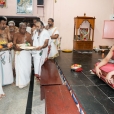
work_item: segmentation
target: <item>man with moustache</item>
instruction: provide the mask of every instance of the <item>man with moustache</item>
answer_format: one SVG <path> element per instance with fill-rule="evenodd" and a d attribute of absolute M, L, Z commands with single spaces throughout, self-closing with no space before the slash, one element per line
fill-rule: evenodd
<path fill-rule="evenodd" d="M 0 86 L 11 84 L 13 83 L 13 77 L 12 66 L 11 55 L 11 51 L 9 49 L 5 50 L 0 49 Z M 11 48 L 12 47 L 12 43 L 9 41 L 11 41 L 10 37 L 9 32 L 5 30 L 6 26 L 6 23 L 7 21 L 5 17 L 0 17 L 0 44 L 5 47 Z"/>
<path fill-rule="evenodd" d="M 59 56 L 57 48 L 58 42 L 59 33 L 56 26 L 55 28 L 54 25 L 54 19 L 50 18 L 48 20 L 48 26 L 46 26 L 46 28 L 48 31 L 51 38 L 51 42 L 50 43 L 51 47 L 50 48 L 50 52 L 48 58 L 52 58 L 52 59 L 58 56 Z"/>

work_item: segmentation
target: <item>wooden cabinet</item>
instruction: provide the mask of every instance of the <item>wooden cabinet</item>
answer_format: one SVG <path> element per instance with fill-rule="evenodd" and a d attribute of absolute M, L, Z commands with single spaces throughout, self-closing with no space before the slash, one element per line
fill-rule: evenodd
<path fill-rule="evenodd" d="M 74 18 L 74 34 L 73 45 L 73 49 L 76 50 L 92 50 L 93 48 L 94 34 L 95 19 L 95 17 L 89 17 L 85 16 L 85 13 L 84 16 L 78 16 Z M 80 26 L 84 21 L 88 21 L 89 23 L 89 28 L 85 28 L 85 29 L 84 28 L 80 28 Z M 86 34 L 84 35 L 83 36 L 87 36 L 86 37 L 87 38 L 82 37 L 82 35 L 82 34 L 79 33 L 79 30 L 83 29 L 81 30 L 85 30 L 89 31 L 87 33 L 87 35 Z"/>
<path fill-rule="evenodd" d="M 93 48 L 93 41 L 78 41 L 74 40 L 73 43 L 73 49 L 76 50 L 92 50 Z"/>

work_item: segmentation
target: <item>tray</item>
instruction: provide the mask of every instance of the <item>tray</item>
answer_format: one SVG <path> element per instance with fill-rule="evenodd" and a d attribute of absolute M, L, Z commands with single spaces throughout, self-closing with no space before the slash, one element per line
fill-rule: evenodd
<path fill-rule="evenodd" d="M 33 50 L 37 47 L 33 46 L 22 46 L 19 48 L 26 50 Z"/>

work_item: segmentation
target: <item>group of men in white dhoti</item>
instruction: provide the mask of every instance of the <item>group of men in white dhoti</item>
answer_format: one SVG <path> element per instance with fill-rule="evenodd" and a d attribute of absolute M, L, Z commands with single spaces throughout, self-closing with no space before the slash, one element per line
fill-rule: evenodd
<path fill-rule="evenodd" d="M 36 21 L 35 26 L 35 28 L 32 34 L 32 35 L 26 31 L 26 24 L 22 22 L 19 25 L 19 31 L 11 32 L 15 29 L 11 29 L 10 25 L 15 27 L 13 22 L 12 21 L 8 23 L 9 26 L 6 26 L 7 19 L 4 17 L 0 17 L 0 45 L 2 44 L 1 42 L 5 41 L 5 43 L 9 49 L 7 50 L 0 49 L 0 98 L 1 98 L 5 95 L 3 91 L 2 86 L 12 84 L 14 81 L 12 64 L 16 63 L 15 64 L 16 80 L 16 86 L 18 86 L 20 88 L 26 87 L 29 83 L 30 81 L 32 62 L 32 56 L 33 58 L 34 70 L 34 74 L 39 81 L 41 78 L 41 68 L 45 61 L 49 58 L 53 58 L 57 56 L 58 55 L 58 51 L 56 46 L 55 41 L 59 35 L 59 34 L 56 27 L 55 29 L 53 26 L 54 21 L 51 17 L 48 21 L 48 26 L 49 26 L 48 30 L 45 29 L 42 21 Z M 20 47 L 25 45 L 28 44 L 35 47 L 34 48 L 33 50 L 25 50 Z M 12 46 L 15 51 L 14 53 L 11 53 Z M 13 59 L 13 55 L 15 56 Z M 49 52 L 50 49 L 50 54 Z M 14 61 L 15 59 L 15 63 Z"/>

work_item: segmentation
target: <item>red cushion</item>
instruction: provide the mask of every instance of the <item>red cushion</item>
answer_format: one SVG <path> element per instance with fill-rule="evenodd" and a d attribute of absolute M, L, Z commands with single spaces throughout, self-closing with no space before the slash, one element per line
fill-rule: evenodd
<path fill-rule="evenodd" d="M 113 70 L 114 70 L 114 64 L 110 63 L 107 64 L 99 68 L 101 69 L 101 70 L 108 73 L 109 72 Z M 99 63 L 96 63 L 97 66 Z"/>
<path fill-rule="evenodd" d="M 100 68 L 102 73 L 101 79 L 105 82 L 106 82 L 105 78 L 108 72 L 112 71 L 113 69 L 114 71 L 114 64 L 110 63 L 109 63 L 105 65 Z M 114 84 L 109 84 L 108 82 L 108 85 L 112 87 L 114 90 Z M 96 69 L 91 70 L 95 73 L 96 73 L 95 70 Z M 100 63 L 96 63 L 95 66 L 99 64 Z"/>

